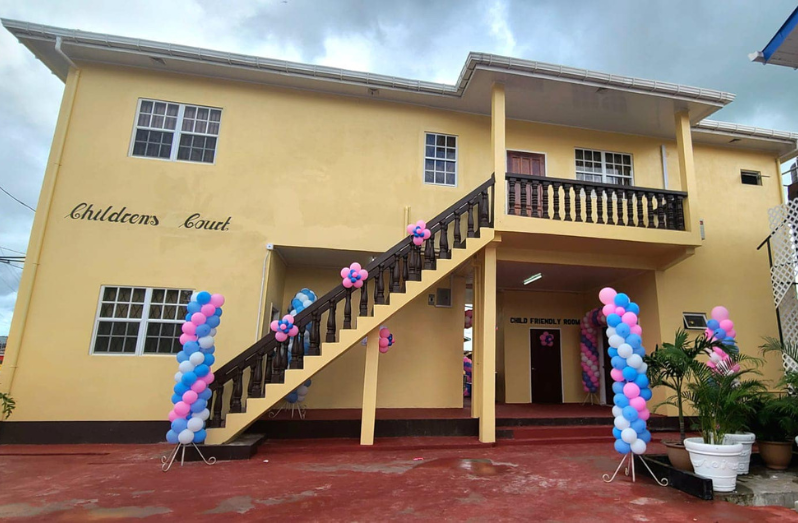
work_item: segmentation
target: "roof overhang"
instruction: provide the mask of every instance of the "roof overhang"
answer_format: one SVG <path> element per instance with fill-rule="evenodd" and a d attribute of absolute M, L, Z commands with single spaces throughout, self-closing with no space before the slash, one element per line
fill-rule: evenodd
<path fill-rule="evenodd" d="M 704 120 L 693 126 L 692 133 L 694 142 L 772 152 L 785 161 L 795 156 L 798 145 L 798 133 L 787 132 L 709 120 Z"/>
<path fill-rule="evenodd" d="M 762 51 L 752 53 L 748 56 L 751 60 L 765 64 L 771 64 L 784 66 L 794 68 L 798 68 L 798 29 L 798 8 L 796 8 Z"/>

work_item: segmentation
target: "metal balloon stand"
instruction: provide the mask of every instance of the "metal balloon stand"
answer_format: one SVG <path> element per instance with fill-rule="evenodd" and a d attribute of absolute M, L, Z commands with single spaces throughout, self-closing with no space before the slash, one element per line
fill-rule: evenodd
<path fill-rule="evenodd" d="M 187 444 L 178 443 L 172 451 L 166 456 L 162 456 L 161 460 L 162 464 L 162 471 L 165 472 L 169 471 L 179 452 L 181 455 L 180 465 L 183 466 L 184 462 L 186 446 L 187 447 L 192 445 L 202 460 L 207 465 L 212 465 L 216 463 L 216 457 L 211 456 L 207 460 L 196 445 L 194 442 Z"/>
<path fill-rule="evenodd" d="M 591 405 L 596 405 L 600 404 L 600 400 L 597 394 L 595 393 L 588 393 L 583 401 L 581 405 L 583 406 L 589 403 Z"/>
<path fill-rule="evenodd" d="M 624 470 L 624 474 L 627 476 L 631 476 L 632 482 L 636 482 L 635 471 L 635 455 L 631 452 L 624 455 L 621 461 L 612 476 L 608 474 L 603 474 L 602 478 L 605 483 L 613 482 L 624 464 L 628 458 L 629 462 Z M 662 480 L 658 479 L 646 462 L 641 458 L 640 460 L 658 485 L 663 486 L 668 486 L 668 478 L 663 478 Z"/>
<path fill-rule="evenodd" d="M 304 420 L 307 408 L 306 408 L 305 404 L 298 402 L 291 403 L 285 400 L 280 406 L 278 410 L 274 411 L 273 410 L 268 413 L 269 417 L 273 418 L 277 416 L 278 414 L 284 410 L 291 413 L 291 418 L 293 418 L 296 411 L 300 419 Z"/>

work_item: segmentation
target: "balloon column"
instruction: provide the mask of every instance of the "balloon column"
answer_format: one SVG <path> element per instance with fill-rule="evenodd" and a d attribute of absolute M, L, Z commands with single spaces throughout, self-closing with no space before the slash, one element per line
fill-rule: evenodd
<path fill-rule="evenodd" d="M 464 374 L 465 378 L 464 389 L 464 397 L 471 397 L 472 379 L 472 360 L 465 355 L 463 359 Z"/>
<path fill-rule="evenodd" d="M 737 351 L 737 344 L 735 339 L 736 335 L 734 324 L 729 318 L 729 312 L 724 306 L 715 306 L 711 312 L 711 319 L 707 321 L 707 328 L 705 331 L 706 336 L 711 339 L 715 339 L 720 341 L 732 351 Z"/>
<path fill-rule="evenodd" d="M 611 358 L 614 398 L 613 416 L 615 416 L 613 434 L 616 438 L 615 445 L 616 451 L 625 455 L 630 453 L 643 454 L 652 436 L 645 425 L 651 414 L 646 406 L 646 401 L 651 399 L 652 394 L 646 374 L 647 366 L 642 359 L 645 354 L 645 349 L 642 344 L 642 329 L 638 324 L 639 307 L 630 301 L 626 294 L 618 293 L 613 288 L 603 288 L 598 295 L 604 306 L 602 310 L 606 317 L 608 342 L 610 346 L 608 353 Z"/>
<path fill-rule="evenodd" d="M 316 294 L 311 290 L 307 288 L 302 288 L 294 297 L 291 302 L 292 309 L 289 314 L 294 317 L 317 300 Z M 286 396 L 286 401 L 292 404 L 305 402 L 304 401 L 312 381 L 309 379 Z M 296 338 L 292 338 L 287 353 L 287 361 L 289 366 L 293 357 L 293 345 L 296 341 Z M 305 334 L 303 352 L 306 354 L 310 346 L 310 336 Z M 310 323 L 305 330 L 308 334 L 310 331 Z"/>
<path fill-rule="evenodd" d="M 204 291 L 193 294 L 187 306 L 188 313 L 182 327 L 181 343 L 183 348 L 176 356 L 180 369 L 175 375 L 176 384 L 172 398 L 173 408 L 168 417 L 171 423 L 171 428 L 165 436 L 169 443 L 186 445 L 194 443 L 203 443 L 206 437 L 205 422 L 210 417 L 209 403 L 212 393 L 208 386 L 215 380 L 210 368 L 215 361 L 214 353 L 215 349 L 214 338 L 221 319 L 224 297 L 220 294 L 213 294 Z"/>
<path fill-rule="evenodd" d="M 580 322 L 581 332 L 581 359 L 583 386 L 584 391 L 590 394 L 598 393 L 600 384 L 598 341 L 598 335 L 601 329 L 606 323 L 606 318 L 601 309 L 597 308 L 587 313 Z"/>

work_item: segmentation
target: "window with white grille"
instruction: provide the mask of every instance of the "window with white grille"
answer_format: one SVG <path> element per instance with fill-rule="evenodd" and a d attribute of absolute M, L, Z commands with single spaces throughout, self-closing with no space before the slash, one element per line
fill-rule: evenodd
<path fill-rule="evenodd" d="M 432 133 L 426 133 L 425 144 L 424 173 L 424 181 L 428 184 L 452 186 L 456 186 L 457 182 L 457 136 Z"/>
<path fill-rule="evenodd" d="M 633 171 L 632 156 L 628 154 L 577 148 L 575 152 L 576 176 L 577 180 L 600 183 L 633 186 Z"/>
<path fill-rule="evenodd" d="M 114 286 L 102 286 L 91 349 L 92 354 L 138 355 L 145 354 L 177 354 L 182 348 L 179 341 L 182 324 L 185 320 L 192 290 L 177 289 Z"/>
<path fill-rule="evenodd" d="M 136 123 L 130 151 L 131 156 L 135 156 L 204 163 L 214 163 L 218 136 L 221 123 L 221 109 L 151 100 L 141 99 L 138 104 Z"/>

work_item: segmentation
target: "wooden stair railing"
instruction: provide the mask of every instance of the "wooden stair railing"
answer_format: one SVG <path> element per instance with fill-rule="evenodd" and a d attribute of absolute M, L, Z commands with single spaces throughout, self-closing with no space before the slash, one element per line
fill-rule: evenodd
<path fill-rule="evenodd" d="M 494 191 L 495 175 L 427 223 L 431 235 L 423 247 L 414 245 L 409 235 L 367 265 L 369 277 L 359 290 L 345 288 L 340 284 L 294 317 L 294 324 L 300 328 L 291 349 L 290 369 L 303 369 L 304 358 L 320 355 L 324 343 L 336 342 L 339 329 L 350 329 L 353 325 L 353 311 L 357 317 L 373 315 L 373 304 L 388 304 L 392 293 L 404 293 L 406 281 L 420 281 L 424 270 L 435 270 L 437 259 L 450 259 L 452 248 L 459 249 L 465 248 L 466 239 L 478 237 L 482 227 L 492 228 L 494 221 Z M 209 428 L 224 427 L 224 404 L 228 403 L 228 413 L 245 412 L 247 398 L 263 398 L 268 383 L 283 383 L 288 362 L 289 341 L 278 342 L 271 332 L 215 371 L 215 380 L 209 388 L 213 391 L 211 414 L 208 423 Z M 337 324 L 336 313 L 338 306 L 343 306 L 343 326 Z M 305 336 L 309 336 L 309 350 L 304 352 Z M 246 377 L 248 384 L 245 391 L 243 385 Z M 357 306 L 353 306 L 352 299 L 357 299 Z M 322 325 L 325 329 L 322 341 Z"/>

